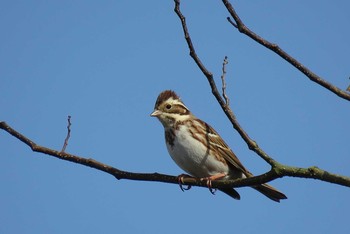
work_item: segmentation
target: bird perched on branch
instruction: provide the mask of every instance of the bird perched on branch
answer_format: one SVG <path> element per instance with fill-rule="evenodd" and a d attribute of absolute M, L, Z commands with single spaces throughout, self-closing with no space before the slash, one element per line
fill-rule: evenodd
<path fill-rule="evenodd" d="M 164 127 L 165 133 L 165 139 L 167 148 L 170 155 L 177 165 L 192 176 L 206 180 L 209 188 L 212 180 L 221 179 L 221 180 L 230 179 L 245 178 L 253 176 L 242 164 L 233 152 L 216 131 L 208 124 L 194 116 L 174 91 L 166 90 L 159 94 L 155 104 L 154 110 L 151 114 L 152 117 L 157 117 Z M 253 185 L 252 187 L 274 201 L 278 202 L 282 199 L 288 198 L 281 192 L 267 184 Z M 241 195 L 233 188 L 221 188 L 220 190 L 233 198 L 239 200 Z"/>

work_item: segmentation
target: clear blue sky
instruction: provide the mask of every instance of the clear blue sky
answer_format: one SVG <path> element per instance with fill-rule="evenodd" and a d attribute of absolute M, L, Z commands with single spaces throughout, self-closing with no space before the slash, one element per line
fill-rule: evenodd
<path fill-rule="evenodd" d="M 39 144 L 60 151 L 66 134 L 67 116 L 72 115 L 72 131 L 67 152 L 94 159 L 122 169 L 137 172 L 156 172 L 177 175 L 182 173 L 168 155 L 164 143 L 163 128 L 157 120 L 149 117 L 158 93 L 165 89 L 175 89 L 194 114 L 213 125 L 249 169 L 255 173 L 262 173 L 270 168 L 259 157 L 249 150 L 238 134 L 234 131 L 211 94 L 208 83 L 189 56 L 179 20 L 173 11 L 173 1 L 19 1 L 2 1 L 0 12 L 0 118 Z M 273 185 L 285 193 L 290 198 L 278 204 L 271 201 L 250 188 L 239 188 L 242 200 L 236 201 L 221 193 L 213 196 L 204 188 L 194 188 L 184 193 L 175 185 L 147 182 L 117 181 L 111 176 L 96 170 L 32 152 L 29 148 L 1 130 L 0 135 L 1 156 L 0 161 L 0 233 L 254 233 L 349 233 L 350 189 L 314 180 L 288 178 L 272 181 Z M 189 29 L 199 55 L 219 84 L 222 61 L 225 55 L 229 58 L 227 84 L 232 108 L 241 124 L 251 137 L 269 154 L 281 163 L 304 167 L 315 165 L 332 172 L 350 176 L 349 129 L 350 112 L 349 103 L 310 81 L 294 68 L 274 54 L 237 32 L 226 20 L 228 14 L 220 1 L 183 1 L 182 10 L 187 17 Z M 343 90 L 349 85 L 350 67 L 349 1 L 235 1 L 236 10 L 247 25 L 258 34 L 278 44 L 315 72 Z"/>

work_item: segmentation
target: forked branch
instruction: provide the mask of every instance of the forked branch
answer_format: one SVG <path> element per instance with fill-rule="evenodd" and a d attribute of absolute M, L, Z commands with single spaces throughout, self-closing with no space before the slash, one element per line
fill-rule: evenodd
<path fill-rule="evenodd" d="M 316 167 L 304 168 L 292 167 L 281 164 L 272 158 L 260 148 L 256 142 L 252 140 L 240 125 L 230 107 L 226 105 L 223 97 L 219 93 L 214 80 L 213 75 L 204 65 L 201 61 L 196 52 L 187 26 L 185 17 L 180 10 L 180 0 L 174 0 L 175 4 L 175 8 L 174 10 L 178 16 L 181 22 L 186 41 L 190 51 L 190 55 L 207 79 L 211 87 L 212 92 L 224 112 L 237 132 L 238 132 L 250 149 L 259 155 L 264 160 L 271 165 L 272 169 L 268 172 L 260 176 L 254 177 L 254 179 L 259 178 L 264 183 L 264 176 L 270 178 L 270 176 L 274 178 L 285 177 L 283 176 L 306 178 L 312 178 L 321 180 L 350 187 L 350 178 L 345 176 L 338 175 L 327 172 Z M 234 27 L 239 27 L 243 24 L 237 15 L 236 21 L 237 25 L 233 22 Z M 250 181 L 250 178 L 241 180 L 245 181 Z M 228 3 L 228 1 L 224 1 L 224 3 Z"/>

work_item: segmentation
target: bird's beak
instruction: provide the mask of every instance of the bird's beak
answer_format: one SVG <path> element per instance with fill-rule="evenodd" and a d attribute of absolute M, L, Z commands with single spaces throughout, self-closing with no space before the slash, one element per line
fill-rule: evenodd
<path fill-rule="evenodd" d="M 152 117 L 156 117 L 160 115 L 162 113 L 158 110 L 154 110 L 150 115 Z"/>

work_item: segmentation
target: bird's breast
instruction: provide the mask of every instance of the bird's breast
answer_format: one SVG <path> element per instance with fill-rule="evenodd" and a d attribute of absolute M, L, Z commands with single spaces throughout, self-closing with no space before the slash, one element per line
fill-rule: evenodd
<path fill-rule="evenodd" d="M 206 177 L 220 173 L 228 173 L 229 169 L 226 164 L 218 160 L 212 155 L 212 151 L 208 149 L 207 145 L 194 136 L 192 132 L 185 126 L 181 126 L 176 130 L 172 130 L 165 133 L 167 144 L 167 148 L 170 155 L 177 165 L 185 171 L 195 177 Z"/>

